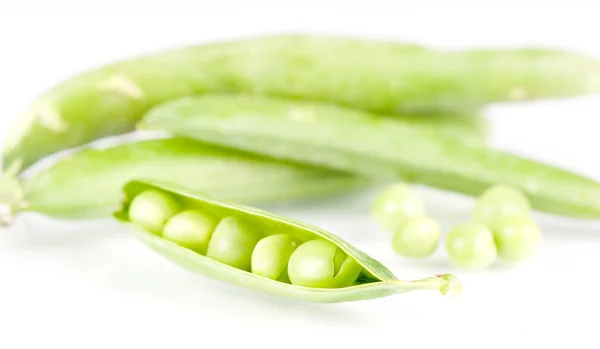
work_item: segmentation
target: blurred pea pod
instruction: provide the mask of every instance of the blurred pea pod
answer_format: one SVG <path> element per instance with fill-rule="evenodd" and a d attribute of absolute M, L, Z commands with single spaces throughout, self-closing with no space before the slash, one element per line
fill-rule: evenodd
<path fill-rule="evenodd" d="M 146 111 L 155 105 L 175 98 L 212 92 L 272 96 L 325 102 L 385 114 L 408 113 L 453 112 L 482 107 L 485 103 L 579 95 L 599 90 L 600 65 L 590 58 L 577 53 L 548 49 L 499 49 L 442 51 L 401 43 L 350 38 L 301 35 L 283 35 L 238 40 L 184 48 L 134 58 L 96 69 L 71 78 L 45 93 L 28 108 L 9 132 L 4 147 L 3 167 L 14 166 L 23 169 L 45 156 L 60 150 L 82 145 L 105 136 L 129 132 Z"/>
<path fill-rule="evenodd" d="M 367 184 L 366 180 L 338 171 L 329 171 L 296 164 L 275 161 L 184 139 L 171 138 L 150 140 L 115 145 L 101 149 L 83 149 L 24 179 L 18 179 L 14 176 L 4 176 L 1 183 L 0 208 L 0 224 L 9 224 L 13 217 L 22 212 L 34 212 L 60 219 L 109 218 L 120 205 L 122 185 L 135 177 L 177 183 L 192 192 L 202 192 L 218 198 L 244 203 L 271 203 L 343 192 Z"/>
<path fill-rule="evenodd" d="M 521 189 L 529 198 L 533 207 L 541 211 L 561 215 L 586 218 L 600 218 L 600 183 L 568 171 L 502 151 L 461 141 L 439 132 L 423 131 L 402 120 L 377 116 L 353 109 L 314 102 L 292 101 L 276 98 L 221 95 L 206 95 L 172 101 L 156 107 L 147 114 L 140 126 L 146 129 L 166 131 L 180 137 L 185 137 L 289 161 L 295 161 L 327 168 L 347 171 L 373 178 L 398 179 L 474 196 L 482 194 L 490 186 L 501 183 Z"/>

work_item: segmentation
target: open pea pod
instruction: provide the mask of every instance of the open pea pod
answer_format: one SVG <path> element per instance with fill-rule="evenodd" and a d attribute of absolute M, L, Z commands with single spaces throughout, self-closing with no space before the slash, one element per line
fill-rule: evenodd
<path fill-rule="evenodd" d="M 328 303 L 357 301 L 384 297 L 416 290 L 437 290 L 443 294 L 460 292 L 460 282 L 451 274 L 438 275 L 418 280 L 406 281 L 400 280 L 387 268 L 379 262 L 338 237 L 323 230 L 305 223 L 286 218 L 254 208 L 217 200 L 210 197 L 188 192 L 185 188 L 166 182 L 139 180 L 132 180 L 124 186 L 124 199 L 121 210 L 114 214 L 117 219 L 132 228 L 132 233 L 151 249 L 180 266 L 194 272 L 226 282 L 273 295 L 313 302 Z M 359 267 L 358 272 L 354 271 L 355 278 L 345 283 L 334 283 L 326 287 L 310 287 L 294 284 L 288 278 L 272 279 L 254 273 L 222 262 L 210 256 L 210 243 L 208 253 L 203 254 L 166 238 L 160 233 L 148 231 L 130 220 L 129 210 L 134 199 L 139 195 L 148 191 L 157 191 L 173 197 L 181 203 L 181 210 L 195 210 L 207 213 L 223 222 L 227 219 L 243 222 L 247 229 L 260 233 L 262 238 L 278 234 L 288 234 L 299 246 L 297 252 L 304 243 L 318 241 L 332 244 L 346 256 L 346 261 L 336 275 L 346 277 L 354 272 L 345 266 L 354 265 Z M 235 250 L 234 245 L 229 246 Z"/>

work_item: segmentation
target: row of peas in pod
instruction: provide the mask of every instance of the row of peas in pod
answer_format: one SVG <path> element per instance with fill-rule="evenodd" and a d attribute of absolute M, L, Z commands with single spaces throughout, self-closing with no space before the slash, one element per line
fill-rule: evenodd
<path fill-rule="evenodd" d="M 146 190 L 133 198 L 128 209 L 129 220 L 150 232 L 220 263 L 270 279 L 299 286 L 321 288 L 335 288 L 351 286 L 362 273 L 362 266 L 336 245 L 324 239 L 299 240 L 283 232 L 268 232 L 238 218 L 231 216 L 221 217 L 210 212 L 206 212 L 193 207 L 187 207 L 184 202 L 165 192 L 158 190 Z"/>
<path fill-rule="evenodd" d="M 541 231 L 531 214 L 532 210 L 529 201 L 523 193 L 512 187 L 503 185 L 493 185 L 477 198 L 470 220 L 459 224 L 451 228 L 446 236 L 444 245 L 449 261 L 457 267 L 472 269 L 482 269 L 488 267 L 498 258 L 511 262 L 524 261 L 533 255 L 541 241 Z M 400 255 L 411 258 L 425 258 L 430 256 L 439 248 L 441 237 L 441 226 L 436 220 L 426 214 L 425 204 L 412 188 L 404 184 L 396 184 L 385 189 L 375 200 L 372 213 L 375 219 L 382 228 L 393 233 L 392 244 L 394 251 Z"/>

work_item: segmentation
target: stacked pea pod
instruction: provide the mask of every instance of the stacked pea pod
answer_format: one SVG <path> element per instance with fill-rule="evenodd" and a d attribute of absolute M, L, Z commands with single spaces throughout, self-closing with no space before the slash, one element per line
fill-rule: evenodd
<path fill-rule="evenodd" d="M 600 183 L 568 171 L 485 147 L 485 126 L 478 113 L 490 103 L 575 96 L 600 91 L 600 63 L 577 53 L 545 49 L 512 49 L 445 51 L 409 44 L 336 37 L 285 35 L 240 40 L 179 49 L 119 62 L 74 77 L 53 88 L 32 104 L 9 132 L 4 146 L 3 171 L 0 189 L 0 219 L 8 223 L 18 212 L 37 211 L 53 217 L 70 219 L 107 216 L 121 204 L 121 189 L 130 180 L 141 179 L 173 182 L 189 190 L 240 203 L 262 203 L 338 193 L 380 179 L 395 179 L 478 196 L 495 183 L 507 183 L 523 191 L 536 209 L 562 215 L 586 218 L 600 218 Z M 166 132 L 170 138 L 128 142 L 103 149 L 92 148 L 93 141 L 137 131 L 141 129 Z M 79 147 L 74 153 L 31 175 L 25 170 L 55 152 Z"/>
<path fill-rule="evenodd" d="M 3 176 L 0 185 L 0 222 L 10 222 L 19 212 L 36 211 L 59 218 L 102 217 L 117 208 L 120 196 L 119 187 L 132 178 L 169 179 L 196 190 L 240 202 L 253 204 L 332 194 L 364 185 L 366 181 L 347 171 L 339 171 L 247 154 L 223 148 L 218 150 L 204 142 L 191 146 L 190 142 L 154 140 L 121 144 L 99 149 L 92 142 L 134 132 L 136 125 L 152 107 L 178 98 L 214 92 L 239 93 L 261 95 L 283 95 L 289 98 L 317 99 L 334 103 L 347 103 L 360 107 L 396 112 L 391 99 L 383 100 L 378 96 L 390 79 L 382 75 L 373 81 L 379 92 L 362 85 L 373 77 L 369 71 L 355 69 L 363 64 L 365 56 L 374 54 L 380 62 L 400 60 L 408 54 L 425 50 L 415 45 L 367 41 L 355 39 L 306 36 L 277 36 L 185 48 L 120 62 L 73 77 L 45 93 L 27 109 L 8 133 L 3 150 Z M 432 100 L 425 119 L 416 110 L 396 116 L 417 128 L 447 133 L 475 143 L 484 142 L 487 127 L 479 115 L 479 107 L 467 102 L 462 108 L 447 108 Z M 44 171 L 26 171 L 41 160 L 63 149 L 78 149 L 74 155 L 63 158 Z M 322 73 L 339 66 L 331 61 L 340 57 L 347 59 L 345 70 L 329 77 L 330 89 L 325 87 Z M 387 93 L 410 93 L 411 89 L 391 87 Z M 297 66 L 301 60 L 307 67 Z M 86 188 L 87 195 L 82 195 L 82 188 Z"/>

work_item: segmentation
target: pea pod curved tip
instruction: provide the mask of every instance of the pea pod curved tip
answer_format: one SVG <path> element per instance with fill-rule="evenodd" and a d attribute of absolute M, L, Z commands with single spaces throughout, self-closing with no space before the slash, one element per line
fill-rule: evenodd
<path fill-rule="evenodd" d="M 400 285 L 404 288 L 411 288 L 415 290 L 429 290 L 438 291 L 443 296 L 456 297 L 461 293 L 462 287 L 460 282 L 457 277 L 449 273 L 444 274 L 440 274 L 427 278 L 408 281 L 398 280 L 386 281 L 390 283 Z"/>
<path fill-rule="evenodd" d="M 443 281 L 440 288 L 440 293 L 445 296 L 449 296 L 454 297 L 460 294 L 462 290 L 462 286 L 458 278 L 457 278 L 452 274 L 446 273 L 448 274 L 441 274 L 437 276 Z"/>
<path fill-rule="evenodd" d="M 378 276 L 374 276 L 372 281 L 381 282 L 389 285 L 402 286 L 404 291 L 413 290 L 428 290 L 437 291 L 444 296 L 450 296 L 459 295 L 462 290 L 461 282 L 459 280 L 454 274 L 448 273 L 444 273 L 416 279 L 401 279 Z M 371 284 L 356 284 L 347 287 L 354 287 L 354 288 L 367 286 Z"/>
<path fill-rule="evenodd" d="M 438 291 L 443 296 L 455 297 L 459 295 L 462 290 L 461 282 L 452 274 L 439 274 L 434 276 L 426 278 L 407 281 L 401 280 L 391 280 L 386 282 L 400 286 L 403 291 L 407 289 L 418 290 L 427 290 Z"/>

